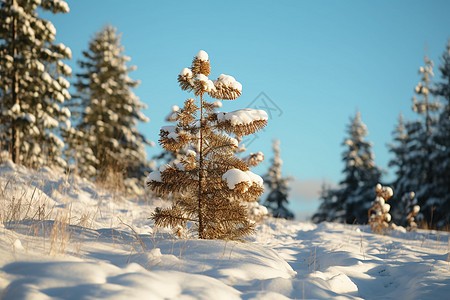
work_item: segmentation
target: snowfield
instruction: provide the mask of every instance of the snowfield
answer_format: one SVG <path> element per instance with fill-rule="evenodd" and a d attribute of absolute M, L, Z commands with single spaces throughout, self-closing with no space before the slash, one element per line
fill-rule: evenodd
<path fill-rule="evenodd" d="M 76 177 L 59 174 L 45 168 L 37 172 L 6 162 L 0 169 L 0 299 L 215 299 L 448 299 L 450 293 L 450 245 L 448 232 L 427 231 L 407 232 L 401 228 L 385 236 L 372 234 L 369 226 L 362 226 L 326 223 L 318 224 L 280 220 L 269 218 L 259 225 L 257 233 L 244 243 L 218 240 L 200 240 L 174 237 L 168 231 L 154 229 L 149 217 L 154 208 L 163 204 L 160 200 L 137 201 L 123 198 Z"/>

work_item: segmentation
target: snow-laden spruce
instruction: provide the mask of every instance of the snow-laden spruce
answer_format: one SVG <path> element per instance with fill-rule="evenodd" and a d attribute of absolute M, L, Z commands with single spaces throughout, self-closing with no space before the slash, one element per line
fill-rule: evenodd
<path fill-rule="evenodd" d="M 201 51 L 193 59 L 191 67 L 182 69 L 178 77 L 178 81 L 182 89 L 193 93 L 198 99 L 188 98 L 182 108 L 174 108 L 168 119 L 176 125 L 162 127 L 160 133 L 160 142 L 165 150 L 176 153 L 175 159 L 150 174 L 147 179 L 148 188 L 167 199 L 172 198 L 173 207 L 156 209 L 152 217 L 157 226 L 171 227 L 176 233 L 185 232 L 188 228 L 196 230 L 200 239 L 238 239 L 253 232 L 255 227 L 254 222 L 249 219 L 249 209 L 260 215 L 264 213 L 258 206 L 248 206 L 244 203 L 253 203 L 263 193 L 263 179 L 249 170 L 249 165 L 242 159 L 236 158 L 235 153 L 241 151 L 239 144 L 243 136 L 255 133 L 267 124 L 267 114 L 260 110 L 244 109 L 229 113 L 215 112 L 222 105 L 204 100 L 207 95 L 214 99 L 233 100 L 241 95 L 242 86 L 234 77 L 221 74 L 217 80 L 208 79 L 211 70 L 208 53 Z M 252 166 L 263 157 L 262 153 L 252 160 Z M 188 226 L 188 222 L 192 222 L 194 226 Z"/>
<path fill-rule="evenodd" d="M 431 137 L 435 131 L 437 120 L 437 113 L 441 106 L 437 100 L 432 100 L 434 88 L 431 81 L 434 74 L 433 69 L 434 63 L 429 58 L 425 56 L 425 67 L 419 67 L 420 81 L 414 88 L 415 94 L 412 99 L 413 104 L 411 109 L 419 115 L 419 119 L 406 122 L 405 129 L 406 136 L 402 145 L 406 152 L 403 173 L 396 181 L 402 195 L 407 192 L 415 191 L 419 204 L 423 210 L 426 219 L 430 220 L 435 204 L 431 200 L 434 188 L 434 180 L 433 169 L 442 163 L 432 159 L 433 153 L 439 153 L 438 147 Z"/>
<path fill-rule="evenodd" d="M 439 67 L 441 80 L 437 84 L 434 94 L 440 99 L 443 106 L 440 112 L 439 117 L 434 130 L 431 135 L 431 139 L 434 143 L 433 154 L 431 158 L 434 162 L 432 169 L 434 182 L 430 191 L 430 196 L 426 208 L 435 208 L 433 211 L 433 221 L 440 229 L 450 224 L 450 148 L 450 39 L 441 58 L 442 63 Z"/>
<path fill-rule="evenodd" d="M 40 18 L 38 12 L 47 11 L 53 13 L 69 13 L 68 4 L 62 0 L 44 1 L 33 0 L 29 1 L 13 0 L 1 1 L 0 12 L 0 91 L 1 98 L 0 105 L 0 151 L 5 158 L 10 157 L 14 162 L 37 168 L 43 165 L 49 165 L 65 168 L 67 163 L 62 158 L 62 151 L 65 145 L 60 138 L 70 126 L 70 112 L 62 107 L 65 101 L 71 97 L 68 91 L 70 85 L 65 77 L 70 76 L 72 69 L 62 61 L 72 57 L 71 49 L 56 41 L 56 29 L 50 21 Z"/>
<path fill-rule="evenodd" d="M 137 129 L 138 122 L 148 122 L 149 120 L 142 112 L 146 107 L 133 92 L 140 82 L 128 77 L 129 72 L 135 70 L 134 66 L 126 66 L 130 58 L 123 54 L 124 50 L 121 44 L 121 35 L 116 33 L 118 29 L 108 26 L 100 30 L 90 42 L 88 51 L 84 52 L 84 60 L 79 62 L 83 73 L 77 74 L 78 81 L 75 85 L 78 93 L 72 104 L 73 109 L 77 111 L 76 126 L 67 137 L 69 144 L 68 155 L 74 165 L 74 170 L 84 177 L 92 177 L 102 182 L 111 183 L 113 187 L 120 187 L 124 185 L 127 191 L 140 194 L 144 193 L 143 183 L 146 173 L 151 169 L 146 157 L 146 145 L 153 145 Z"/>
<path fill-rule="evenodd" d="M 337 189 L 327 189 L 322 191 L 322 203 L 318 211 L 313 217 L 313 222 L 332 221 L 363 224 L 368 222 L 367 212 L 370 207 L 370 203 L 366 199 L 371 199 L 373 191 L 379 181 L 381 175 L 381 171 L 376 165 L 374 159 L 375 157 L 372 151 L 372 143 L 364 139 L 368 135 L 367 126 L 362 122 L 360 113 L 357 111 L 354 118 L 351 118 L 351 122 L 347 128 L 347 132 L 349 136 L 345 138 L 343 144 L 347 148 L 342 154 L 342 160 L 345 165 L 343 171 L 344 178 Z"/>
<path fill-rule="evenodd" d="M 282 176 L 282 166 L 283 162 L 281 158 L 280 141 L 275 139 L 274 138 L 272 146 L 274 154 L 274 156 L 272 159 L 272 164 L 267 172 L 264 176 L 264 181 L 269 188 L 269 192 L 264 204 L 268 208 L 270 213 L 277 218 L 294 219 L 294 214 L 288 209 L 287 205 L 289 201 L 288 199 L 289 183 L 293 178 L 289 176 L 285 177 Z"/>

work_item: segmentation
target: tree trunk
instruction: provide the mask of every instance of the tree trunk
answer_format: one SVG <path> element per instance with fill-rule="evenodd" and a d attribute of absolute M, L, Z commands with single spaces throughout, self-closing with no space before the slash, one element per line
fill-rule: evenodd
<path fill-rule="evenodd" d="M 202 194 L 203 190 L 202 186 L 204 174 L 203 171 L 203 125 L 204 127 L 203 120 L 203 94 L 200 94 L 200 99 L 201 103 L 200 110 L 200 133 L 199 166 L 199 173 L 198 196 L 198 219 L 199 225 L 198 230 L 200 240 L 205 238 L 204 234 L 203 211 Z"/>
<path fill-rule="evenodd" d="M 12 94 L 12 107 L 16 104 L 20 105 L 18 96 L 19 84 L 18 79 L 16 58 L 18 53 L 16 45 L 17 31 L 17 19 L 15 16 L 13 20 L 12 41 L 13 66 L 12 83 L 12 88 L 11 86 Z M 19 130 L 17 120 L 13 118 L 15 117 L 11 117 L 11 146 L 10 144 L 11 157 L 14 163 L 19 163 L 20 152 L 20 143 Z M 16 1 L 13 1 L 14 6 Z"/>

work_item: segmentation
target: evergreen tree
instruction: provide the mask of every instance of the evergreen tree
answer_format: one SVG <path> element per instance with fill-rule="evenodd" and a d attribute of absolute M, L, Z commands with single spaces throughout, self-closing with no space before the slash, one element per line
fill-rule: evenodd
<path fill-rule="evenodd" d="M 331 219 L 332 216 L 336 216 L 336 211 L 334 211 L 335 206 L 336 208 L 335 202 L 337 201 L 336 192 L 332 190 L 329 184 L 323 182 L 321 188 L 319 200 L 321 204 L 318 209 L 318 210 L 312 217 L 312 222 L 316 223 L 320 223 L 324 221 L 334 221 L 334 219 Z"/>
<path fill-rule="evenodd" d="M 206 51 L 201 51 L 194 57 L 191 68 L 183 69 L 177 79 L 182 89 L 193 93 L 198 99 L 188 98 L 176 117 L 177 123 L 173 126 L 164 126 L 160 133 L 160 143 L 165 150 L 177 152 L 180 148 L 187 147 L 187 152 L 177 164 L 168 164 L 149 174 L 147 184 L 151 190 L 167 199 L 174 193 L 179 195 L 173 199 L 172 207 L 162 209 L 158 208 L 152 216 L 156 226 L 171 227 L 177 232 L 187 229 L 187 223 L 192 221 L 200 239 L 237 239 L 254 232 L 254 223 L 249 220 L 247 208 L 242 201 L 249 202 L 254 201 L 263 193 L 263 181 L 259 176 L 249 171 L 248 165 L 242 160 L 236 157 L 234 152 L 238 145 L 238 141 L 230 135 L 241 137 L 251 134 L 263 128 L 267 123 L 268 116 L 263 110 L 243 109 L 227 113 L 214 111 L 214 104 L 205 100 L 206 94 L 215 99 L 234 100 L 240 96 L 242 87 L 233 77 L 222 74 L 214 81 L 208 79 L 210 72 L 210 62 Z"/>
<path fill-rule="evenodd" d="M 65 167 L 67 163 L 61 158 L 64 142 L 57 136 L 64 133 L 56 131 L 60 128 L 69 128 L 70 111 L 62 106 L 65 100 L 71 98 L 68 89 L 70 85 L 64 76 L 71 76 L 71 68 L 61 61 L 72 57 L 70 49 L 62 44 L 55 44 L 56 29 L 51 22 L 38 17 L 38 9 L 55 13 L 66 13 L 70 11 L 66 2 L 59 0 L 6 0 L 1 2 L 0 11 L 0 151 L 9 151 L 9 156 L 14 162 L 34 167 L 49 165 Z M 60 125 L 66 123 L 65 127 Z"/>
<path fill-rule="evenodd" d="M 290 177 L 283 177 L 281 171 L 282 166 L 283 162 L 281 158 L 280 151 L 280 140 L 274 140 L 272 145 L 274 153 L 274 156 L 272 160 L 272 164 L 264 178 L 265 183 L 267 184 L 270 190 L 268 195 L 264 204 L 269 210 L 272 215 L 277 218 L 294 219 L 294 214 L 286 207 L 288 203 L 288 194 Z"/>
<path fill-rule="evenodd" d="M 352 120 L 347 130 L 349 137 L 345 138 L 343 145 L 348 148 L 342 153 L 342 159 L 345 165 L 343 172 L 345 177 L 340 183 L 340 187 L 334 190 L 330 190 L 324 200 L 328 201 L 326 207 L 328 210 L 326 220 L 331 221 L 354 223 L 366 223 L 368 220 L 367 212 L 370 207 L 370 202 L 366 201 L 372 197 L 373 190 L 377 184 L 381 176 L 381 172 L 374 162 L 374 155 L 371 149 L 373 145 L 364 138 L 368 134 L 366 125 L 361 121 L 361 117 L 358 111 Z"/>
<path fill-rule="evenodd" d="M 78 62 L 83 72 L 77 75 L 77 99 L 71 105 L 78 108 L 78 113 L 77 131 L 70 134 L 70 149 L 72 153 L 78 153 L 70 158 L 77 163 L 79 175 L 89 177 L 95 174 L 97 181 L 106 183 L 123 179 L 126 189 L 135 193 L 140 193 L 144 190 L 131 190 L 138 186 L 140 182 L 144 182 L 143 176 L 149 171 L 149 163 L 146 158 L 145 145 L 152 145 L 136 128 L 138 122 L 149 122 L 148 118 L 140 110 L 147 108 L 132 91 L 140 83 L 128 77 L 129 72 L 135 70 L 135 66 L 129 67 L 125 64 L 131 59 L 123 54 L 124 49 L 121 45 L 121 36 L 113 26 L 106 26 L 96 34 L 89 44 L 89 50 L 84 52 L 84 60 Z M 122 186 L 121 181 L 113 183 Z M 86 151 L 78 152 L 83 147 Z M 111 174 L 118 178 L 110 178 Z"/>
<path fill-rule="evenodd" d="M 450 40 L 449 40 L 442 58 L 442 63 L 439 67 L 442 81 L 438 83 L 435 93 L 440 99 L 443 105 L 436 127 L 436 131 L 433 132 L 432 139 L 436 146 L 432 156 L 430 159 L 436 163 L 433 164 L 434 182 L 431 191 L 431 196 L 427 202 L 428 206 L 435 206 L 433 219 L 438 227 L 442 228 L 450 223 Z"/>
<path fill-rule="evenodd" d="M 395 172 L 396 178 L 392 184 L 393 188 L 398 196 L 394 196 L 391 201 L 392 207 L 394 208 L 392 211 L 392 216 L 395 222 L 400 223 L 404 216 L 401 212 L 402 210 L 402 202 L 400 198 L 401 196 L 410 191 L 412 187 L 407 185 L 407 182 L 403 179 L 405 179 L 406 169 L 408 168 L 407 163 L 407 157 L 408 153 L 407 151 L 408 137 L 405 126 L 403 114 L 399 114 L 398 124 L 396 128 L 393 132 L 394 139 L 394 143 L 388 145 L 390 152 L 394 154 L 394 156 L 389 162 L 389 167 L 394 167 L 396 168 Z"/>
<path fill-rule="evenodd" d="M 414 90 L 417 96 L 413 96 L 413 110 L 418 113 L 421 118 L 415 121 L 411 121 L 406 124 L 406 132 L 407 136 L 405 144 L 405 148 L 407 153 L 404 172 L 403 176 L 397 180 L 402 188 L 402 193 L 415 191 L 418 200 L 426 220 L 430 220 L 433 213 L 433 203 L 429 201 L 432 196 L 435 177 L 433 174 L 435 168 L 433 160 L 431 159 L 436 150 L 436 146 L 431 137 L 435 132 L 437 120 L 435 114 L 440 107 L 439 103 L 430 99 L 432 89 L 431 80 L 433 76 L 433 62 L 425 56 L 425 67 L 419 67 L 419 73 L 421 76 L 421 80 Z"/>

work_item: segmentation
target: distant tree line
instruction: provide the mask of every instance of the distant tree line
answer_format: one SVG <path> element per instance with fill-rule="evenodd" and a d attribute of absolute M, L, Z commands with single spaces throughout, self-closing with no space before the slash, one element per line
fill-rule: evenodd
<path fill-rule="evenodd" d="M 391 212 L 393 220 L 396 224 L 407 225 L 403 215 L 405 211 L 403 197 L 407 198 L 413 193 L 423 215 L 423 226 L 429 226 L 439 228 L 446 228 L 450 222 L 450 40 L 442 57 L 442 61 L 439 67 L 440 81 L 434 82 L 433 62 L 425 56 L 425 66 L 418 69 L 421 79 L 414 91 L 412 110 L 417 113 L 417 119 L 405 121 L 403 115 L 399 116 L 398 124 L 393 132 L 393 141 L 388 147 L 393 156 L 388 165 L 395 169 L 395 181 L 384 183 L 393 187 L 394 193 L 391 202 Z M 348 135 L 344 140 L 343 144 L 346 150 L 342 154 L 342 161 L 344 162 L 343 177 L 337 188 L 323 187 L 320 198 L 322 203 L 312 220 L 316 222 L 329 221 L 364 224 L 368 222 L 368 210 L 374 197 L 375 188 L 381 177 L 381 170 L 375 164 L 370 142 L 366 141 L 367 129 L 358 111 L 346 130 Z"/>

